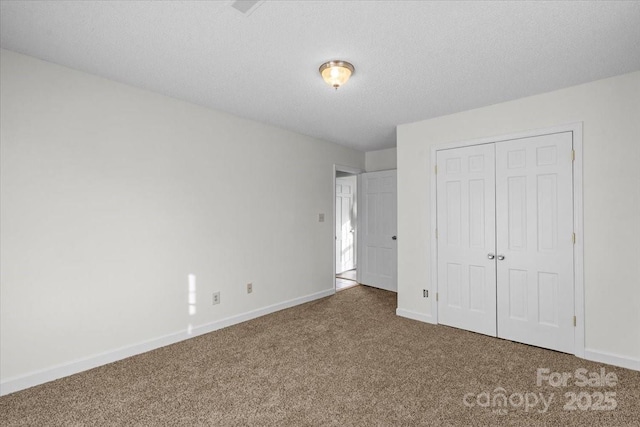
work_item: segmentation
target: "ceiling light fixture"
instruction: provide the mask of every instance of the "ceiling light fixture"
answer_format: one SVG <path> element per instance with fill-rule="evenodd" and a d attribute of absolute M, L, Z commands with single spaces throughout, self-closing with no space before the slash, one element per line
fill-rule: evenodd
<path fill-rule="evenodd" d="M 336 89 L 345 84 L 355 70 L 353 65 L 348 62 L 340 60 L 335 60 L 324 63 L 320 66 L 319 70 L 325 82 Z"/>

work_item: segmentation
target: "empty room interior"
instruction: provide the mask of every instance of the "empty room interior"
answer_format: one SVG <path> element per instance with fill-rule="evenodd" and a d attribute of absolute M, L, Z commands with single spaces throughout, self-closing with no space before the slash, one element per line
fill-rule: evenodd
<path fill-rule="evenodd" d="M 442 426 L 486 425 L 639 426 L 640 417 L 640 2 L 630 1 L 176 1 L 0 1 L 0 421 L 1 425 Z"/>

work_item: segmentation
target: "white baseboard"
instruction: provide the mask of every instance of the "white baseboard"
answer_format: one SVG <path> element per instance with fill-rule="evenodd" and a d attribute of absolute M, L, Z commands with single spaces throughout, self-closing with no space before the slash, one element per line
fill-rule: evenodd
<path fill-rule="evenodd" d="M 640 371 L 640 360 L 628 357 L 600 351 L 596 350 L 588 349 L 584 349 L 584 359 L 596 362 L 603 363 L 633 370 Z"/>
<path fill-rule="evenodd" d="M 611 365 L 633 370 L 640 371 L 640 360 L 637 359 L 606 352 L 590 349 L 584 349 L 583 354 L 576 354 L 576 356 L 587 360 Z M 404 309 L 398 308 L 396 310 L 396 315 L 407 318 L 432 324 L 437 324 L 433 316 Z"/>
<path fill-rule="evenodd" d="M 55 366 L 4 380 L 0 384 L 0 396 L 48 382 L 133 356 L 230 326 L 288 308 L 335 294 L 335 288 L 327 290 L 275 304 L 198 326 L 189 330 L 184 330 L 138 343 Z"/>
<path fill-rule="evenodd" d="M 429 314 L 420 313 L 405 309 L 397 308 L 396 311 L 396 315 L 414 320 L 432 324 L 437 324 L 434 318 Z"/>

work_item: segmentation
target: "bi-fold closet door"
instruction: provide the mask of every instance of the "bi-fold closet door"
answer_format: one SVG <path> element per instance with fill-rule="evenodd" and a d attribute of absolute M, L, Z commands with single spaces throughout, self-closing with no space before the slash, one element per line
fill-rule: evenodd
<path fill-rule="evenodd" d="M 437 151 L 437 179 L 438 321 L 442 324 L 565 352 L 574 352 L 573 205 L 572 132 L 559 133 Z"/>

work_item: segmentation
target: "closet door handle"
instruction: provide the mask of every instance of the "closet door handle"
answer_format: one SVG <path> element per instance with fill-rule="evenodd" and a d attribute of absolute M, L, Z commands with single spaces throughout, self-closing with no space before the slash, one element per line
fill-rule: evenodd
<path fill-rule="evenodd" d="M 497 258 L 499 260 L 504 260 L 505 258 L 505 256 L 503 255 L 498 255 Z"/>
<path fill-rule="evenodd" d="M 490 253 L 487 255 L 488 259 L 493 260 L 495 257 L 495 255 L 491 253 Z"/>

